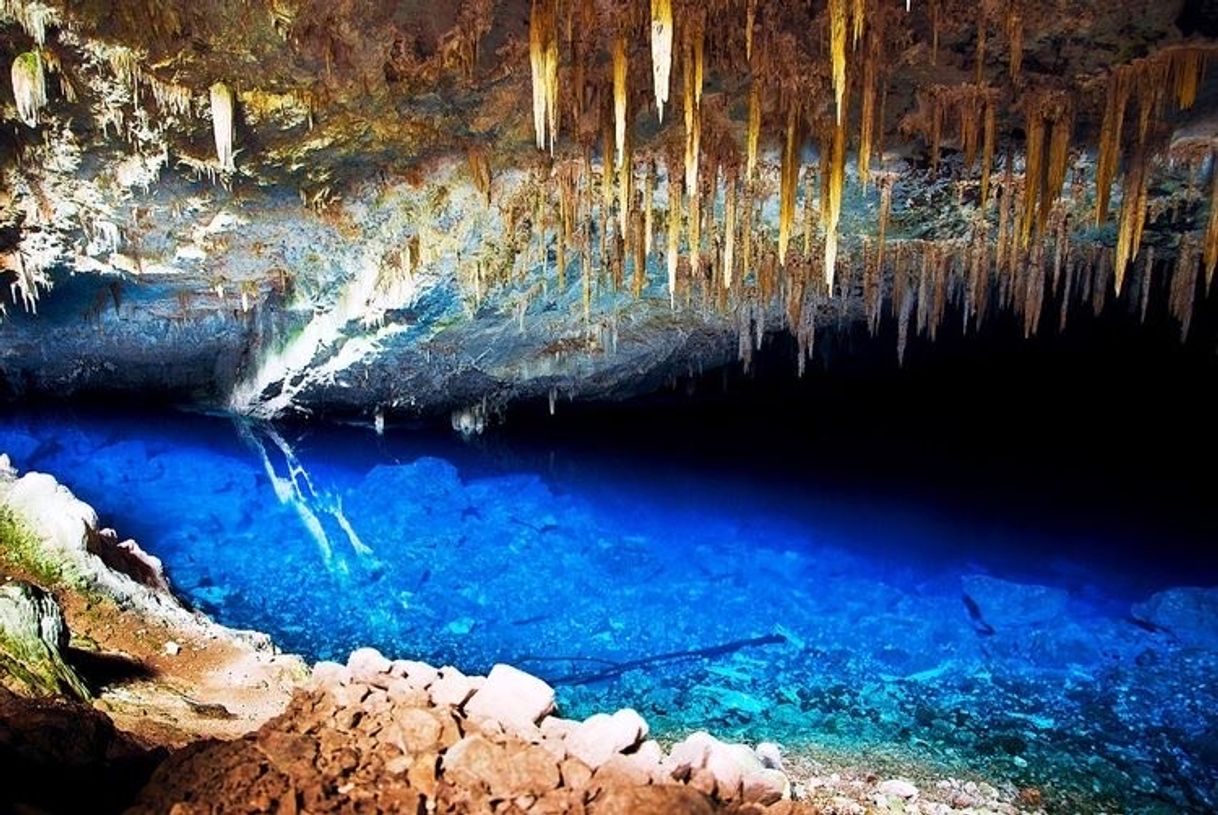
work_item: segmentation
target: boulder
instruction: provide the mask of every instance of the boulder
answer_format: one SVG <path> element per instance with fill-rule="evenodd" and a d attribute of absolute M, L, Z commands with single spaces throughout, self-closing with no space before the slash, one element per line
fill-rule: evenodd
<path fill-rule="evenodd" d="M 568 753 L 595 769 L 604 764 L 615 755 L 632 749 L 644 739 L 648 732 L 648 725 L 634 709 L 622 709 L 611 715 L 597 713 L 578 725 L 564 738 Z"/>
<path fill-rule="evenodd" d="M 1132 614 L 1135 619 L 1171 633 L 1183 646 L 1218 651 L 1218 588 L 1178 587 L 1156 593 L 1146 601 L 1133 606 Z"/>
<path fill-rule="evenodd" d="M 420 690 L 425 690 L 439 678 L 439 671 L 430 665 L 422 662 L 411 660 L 394 660 L 390 669 L 390 675 L 406 680 L 409 685 Z"/>
<path fill-rule="evenodd" d="M 764 806 L 769 806 L 780 801 L 792 799 L 792 790 L 790 781 L 783 771 L 770 768 L 763 768 L 744 775 L 742 796 L 745 803 L 755 803 Z"/>
<path fill-rule="evenodd" d="M 537 724 L 554 709 L 554 690 L 543 681 L 508 665 L 498 664 L 493 667 L 483 684 L 465 704 L 464 711 L 472 720 L 497 720 L 506 730 L 518 733 L 528 733 L 536 730 Z"/>
<path fill-rule="evenodd" d="M 382 675 L 388 674 L 392 665 L 391 661 L 385 658 L 377 649 L 366 647 L 353 651 L 348 658 L 347 667 L 356 681 L 370 682 Z"/>
<path fill-rule="evenodd" d="M 315 684 L 326 689 L 333 690 L 350 683 L 352 679 L 351 671 L 346 666 L 330 661 L 319 661 L 312 667 L 312 678 Z"/>
<path fill-rule="evenodd" d="M 69 633 L 60 608 L 51 595 L 37 586 L 19 580 L 0 586 L 0 682 L 15 693 L 26 696 L 49 696 L 64 695 L 82 700 L 88 699 L 90 695 L 84 683 L 62 656 L 69 644 Z"/>
<path fill-rule="evenodd" d="M 549 753 L 537 746 L 516 744 L 510 745 L 496 744 L 479 735 L 471 735 L 463 738 L 451 747 L 444 756 L 442 764 L 445 778 L 455 784 L 479 786 L 489 792 L 493 798 L 510 798 L 522 795 L 540 795 L 558 787 L 561 782 L 558 764 Z"/>
<path fill-rule="evenodd" d="M 710 800 L 703 794 L 693 789 L 675 785 L 647 786 L 623 786 L 610 788 L 588 805 L 589 815 L 709 815 L 714 811 Z"/>
<path fill-rule="evenodd" d="M 445 666 L 439 670 L 437 678 L 427 689 L 433 704 L 439 706 L 461 707 L 474 694 L 477 689 L 473 681 L 459 670 L 451 666 Z"/>
<path fill-rule="evenodd" d="M 889 779 L 880 783 L 877 790 L 884 795 L 893 796 L 902 799 L 912 799 L 918 795 L 918 790 L 916 786 L 907 780 L 901 779 Z"/>
<path fill-rule="evenodd" d="M 1046 624 L 1060 618 L 1066 610 L 1068 595 L 1064 590 L 1038 585 L 1017 583 L 981 574 L 971 574 L 962 577 L 961 582 L 966 606 L 978 625 L 987 625 L 996 631 L 1007 629 Z"/>
<path fill-rule="evenodd" d="M 755 754 L 765 768 L 780 770 L 784 770 L 784 766 L 780 747 L 776 744 L 771 742 L 761 742 L 754 750 Z"/>

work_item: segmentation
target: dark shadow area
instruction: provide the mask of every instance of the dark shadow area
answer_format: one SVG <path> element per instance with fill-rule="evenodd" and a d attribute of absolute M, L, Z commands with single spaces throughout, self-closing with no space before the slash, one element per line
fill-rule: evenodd
<path fill-rule="evenodd" d="M 91 651 L 75 648 L 68 648 L 65 655 L 66 661 L 75 669 L 91 690 L 95 692 L 101 689 L 140 680 L 154 679 L 157 673 L 141 661 L 120 654 Z"/>
<path fill-rule="evenodd" d="M 117 730 L 105 714 L 86 705 L 59 700 L 32 700 L 18 697 L 0 687 L 0 766 L 5 780 L 0 786 L 0 812 L 28 812 L 102 815 L 124 811 L 167 753 L 162 749 L 149 750 L 128 735 Z"/>

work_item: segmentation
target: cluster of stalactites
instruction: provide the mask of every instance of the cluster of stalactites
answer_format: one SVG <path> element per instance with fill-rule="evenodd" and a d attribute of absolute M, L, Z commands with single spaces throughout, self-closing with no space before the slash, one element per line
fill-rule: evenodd
<path fill-rule="evenodd" d="M 1126 119 L 1131 100 L 1137 102 L 1136 136 L 1131 139 L 1132 155 L 1128 162 L 1123 182 L 1116 251 L 1113 258 L 1116 290 L 1120 293 L 1129 264 L 1139 255 L 1145 225 L 1150 165 L 1152 160 L 1150 140 L 1170 100 L 1178 110 L 1187 110 L 1194 105 L 1208 58 L 1218 53 L 1218 46 L 1199 46 L 1190 45 L 1169 48 L 1145 58 L 1114 68 L 1108 78 L 1103 119 L 1101 124 L 1096 173 L 1096 223 L 1101 224 L 1107 220 L 1110 205 L 1111 189 L 1120 168 L 1126 147 Z"/>
<path fill-rule="evenodd" d="M 1133 142 L 1135 151 L 1146 145 L 1156 120 L 1163 112 L 1165 102 L 1169 97 L 1178 109 L 1185 110 L 1193 106 L 1208 58 L 1218 54 L 1218 46 L 1189 45 L 1169 48 L 1147 57 L 1114 68 L 1108 78 L 1098 151 L 1096 177 L 1096 223 L 1101 224 L 1107 220 L 1112 186 L 1120 167 L 1125 146 L 1125 126 L 1130 100 L 1136 100 L 1138 109 L 1136 138 Z"/>
<path fill-rule="evenodd" d="M 558 43 L 557 0 L 533 0 L 530 21 L 530 59 L 532 79 L 533 117 L 537 149 L 548 149 L 553 154 L 557 138 L 558 120 L 558 74 L 559 60 Z"/>
<path fill-rule="evenodd" d="M 218 163 L 222 172 L 235 172 L 234 155 L 234 96 L 232 90 L 222 82 L 217 82 L 210 87 L 210 102 L 213 125 L 213 131 Z"/>

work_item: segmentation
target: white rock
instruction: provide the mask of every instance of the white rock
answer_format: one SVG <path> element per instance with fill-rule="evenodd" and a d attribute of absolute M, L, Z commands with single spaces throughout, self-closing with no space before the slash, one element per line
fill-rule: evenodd
<path fill-rule="evenodd" d="M 764 768 L 750 773 L 745 776 L 743 782 L 743 798 L 746 803 L 758 803 L 764 806 L 768 806 L 781 800 L 790 800 L 792 796 L 792 791 L 789 779 L 782 771 L 771 768 Z"/>
<path fill-rule="evenodd" d="M 720 742 L 704 731 L 697 731 L 673 746 L 669 755 L 669 763 L 675 773 L 687 769 L 699 769 L 705 767 L 708 755 L 713 746 Z"/>
<path fill-rule="evenodd" d="M 554 709 L 554 690 L 544 681 L 510 666 L 498 663 L 492 669 L 482 685 L 465 704 L 465 712 L 472 719 L 492 719 L 514 731 L 531 730 Z"/>
<path fill-rule="evenodd" d="M 181 647 L 177 642 L 169 641 L 164 644 L 164 653 L 170 656 L 176 656 L 181 652 Z"/>
<path fill-rule="evenodd" d="M 388 673 L 393 664 L 377 650 L 373 648 L 361 648 L 352 652 L 348 659 L 347 666 L 354 678 L 359 681 L 367 681 L 379 675 Z"/>
<path fill-rule="evenodd" d="M 312 675 L 314 682 L 318 685 L 332 690 L 345 685 L 351 681 L 351 673 L 346 666 L 330 661 L 320 661 L 313 666 Z"/>
<path fill-rule="evenodd" d="M 437 679 L 429 685 L 428 690 L 432 703 L 437 706 L 461 707 L 474 693 L 476 689 L 472 680 L 453 666 L 445 666 L 439 670 Z"/>
<path fill-rule="evenodd" d="M 769 769 L 784 770 L 784 766 L 780 748 L 777 744 L 770 742 L 764 742 L 757 745 L 754 752 L 764 767 Z"/>
<path fill-rule="evenodd" d="M 901 779 L 891 779 L 883 782 L 878 786 L 878 790 L 885 795 L 890 795 L 904 799 L 912 799 L 918 795 L 918 790 L 916 786 L 908 781 Z"/>
<path fill-rule="evenodd" d="M 624 752 L 638 745 L 648 734 L 648 725 L 634 709 L 623 709 L 611 715 L 596 714 L 575 727 L 565 738 L 568 753 L 594 769 L 600 767 L 616 754 Z"/>
<path fill-rule="evenodd" d="M 411 660 L 394 660 L 390 671 L 391 675 L 404 679 L 412 687 L 422 690 L 426 689 L 439 678 L 439 671 L 427 663 Z"/>

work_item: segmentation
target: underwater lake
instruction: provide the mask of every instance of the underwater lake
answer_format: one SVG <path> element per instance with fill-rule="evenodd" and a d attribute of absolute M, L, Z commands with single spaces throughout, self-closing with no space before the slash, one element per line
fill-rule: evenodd
<path fill-rule="evenodd" d="M 57 409 L 0 416 L 0 446 L 18 469 L 50 472 L 98 510 L 103 522 L 161 559 L 180 596 L 227 625 L 266 631 L 284 649 L 312 659 L 342 659 L 359 645 L 479 673 L 504 660 L 554 683 L 563 715 L 582 716 L 608 708 L 634 706 L 662 736 L 705 728 L 719 735 L 836 752 L 867 750 L 1040 788 L 1054 801 L 1099 802 L 1137 812 L 1211 811 L 1218 806 L 1218 594 L 1211 569 L 1175 554 L 1154 568 L 1121 553 L 1136 545 L 1174 549 L 1116 518 L 1090 532 L 1085 518 L 1039 517 L 1034 509 L 1003 512 L 942 487 L 902 490 L 890 480 L 761 474 L 763 466 L 703 467 L 690 460 L 540 445 L 391 428 L 383 438 L 360 426 L 275 427 L 198 414 L 100 415 Z M 1096 539 L 1107 534 L 1126 536 L 1118 547 Z"/>

